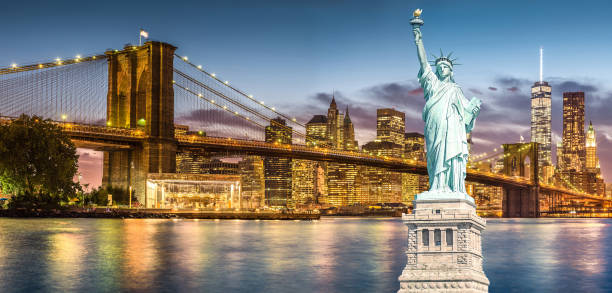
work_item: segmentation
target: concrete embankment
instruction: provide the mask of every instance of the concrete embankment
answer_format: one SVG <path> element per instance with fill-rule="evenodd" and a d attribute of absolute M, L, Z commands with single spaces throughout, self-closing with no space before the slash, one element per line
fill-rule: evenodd
<path fill-rule="evenodd" d="M 258 212 L 240 211 L 178 211 L 155 209 L 116 209 L 96 208 L 98 209 L 60 210 L 0 210 L 0 217 L 21 217 L 62 218 L 159 218 L 210 219 L 231 219 L 254 220 L 316 220 L 320 218 L 320 214 L 307 212 L 302 213 L 294 212 L 274 212 L 262 211 Z"/>

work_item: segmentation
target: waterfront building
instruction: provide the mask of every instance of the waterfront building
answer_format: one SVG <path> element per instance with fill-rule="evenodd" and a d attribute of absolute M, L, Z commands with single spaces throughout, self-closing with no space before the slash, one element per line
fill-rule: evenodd
<path fill-rule="evenodd" d="M 369 199 L 379 203 L 389 203 L 393 202 L 397 203 L 402 201 L 402 174 L 398 172 L 394 172 L 384 169 L 372 167 L 367 167 L 366 172 L 368 179 L 368 185 Z M 404 148 L 404 144 L 397 144 L 390 141 L 380 141 L 376 140 L 376 141 L 366 143 L 362 148 L 363 151 L 371 155 L 377 156 L 401 158 L 403 156 Z"/>
<path fill-rule="evenodd" d="M 357 201 L 355 191 L 355 181 L 357 174 L 357 166 L 353 164 L 341 163 L 330 163 L 328 165 L 327 176 L 328 182 L 326 203 L 336 206 L 344 206 L 358 202 Z"/>
<path fill-rule="evenodd" d="M 266 205 L 272 207 L 286 207 L 291 204 L 292 181 L 291 158 L 271 157 L 266 157 L 264 161 L 265 199 Z M 272 119 L 270 125 L 265 127 L 265 141 L 269 143 L 282 144 L 291 144 L 292 140 L 292 128 L 286 125 L 286 121 L 279 117 Z"/>
<path fill-rule="evenodd" d="M 265 193 L 265 187 L 264 172 L 263 159 L 259 156 L 246 156 L 238 163 L 240 172 L 242 188 L 243 207 L 248 208 L 258 208 L 264 205 Z"/>
<path fill-rule="evenodd" d="M 315 202 L 315 195 L 316 187 L 315 189 L 316 180 L 317 162 L 306 160 L 292 160 L 292 199 L 295 204 L 307 204 Z"/>
<path fill-rule="evenodd" d="M 563 92 L 563 138 L 563 169 L 567 171 L 581 172 L 585 170 L 586 166 L 586 153 L 585 128 L 584 122 L 585 118 L 584 104 L 585 100 L 584 92 Z"/>
<path fill-rule="evenodd" d="M 190 174 L 168 173 L 150 173 L 147 178 L 146 187 L 147 185 L 146 194 L 148 201 L 147 208 L 182 208 L 215 209 L 238 208 L 242 205 L 241 190 L 241 181 L 240 176 L 236 175 L 212 174 Z"/>
<path fill-rule="evenodd" d="M 400 145 L 404 146 L 405 136 L 405 113 L 392 109 L 377 109 L 377 140 L 383 142 L 391 142 Z"/>

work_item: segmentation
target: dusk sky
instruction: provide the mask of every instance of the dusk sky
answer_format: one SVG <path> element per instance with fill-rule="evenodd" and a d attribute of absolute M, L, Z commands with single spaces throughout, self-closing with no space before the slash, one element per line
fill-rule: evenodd
<path fill-rule="evenodd" d="M 421 116 L 424 99 L 416 80 L 419 67 L 409 21 L 415 8 L 423 9 L 423 40 L 429 54 L 452 51 L 462 65 L 455 67 L 455 78 L 468 98 L 475 96 L 483 100 L 483 107 L 474 132 L 475 153 L 489 151 L 503 143 L 517 142 L 522 134 L 529 141 L 530 115 L 530 86 L 538 79 L 539 47 L 544 47 L 544 79 L 553 85 L 553 143 L 559 140 L 562 132 L 562 91 L 586 91 L 586 126 L 591 119 L 597 133 L 598 151 L 605 180 L 612 181 L 612 117 L 608 103 L 612 102 L 609 52 L 612 47 L 612 3 L 605 1 L 280 1 L 114 1 L 99 2 L 69 1 L 3 1 L 0 5 L 3 15 L 0 67 L 101 52 L 108 48 L 119 49 L 128 43 L 137 44 L 139 28 L 144 28 L 152 39 L 170 43 L 178 47 L 177 53 L 188 57 L 192 61 L 282 111 L 293 114 L 305 122 L 313 115 L 326 113 L 331 93 L 334 89 L 340 109 L 349 106 L 359 144 L 375 139 L 376 108 L 393 107 L 406 113 L 406 131 L 423 131 Z M 83 181 L 99 184 L 101 176 L 101 153 L 81 150 Z"/>

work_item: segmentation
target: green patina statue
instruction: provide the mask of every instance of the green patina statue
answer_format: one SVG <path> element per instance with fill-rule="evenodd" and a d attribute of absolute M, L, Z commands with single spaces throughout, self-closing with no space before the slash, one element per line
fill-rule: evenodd
<path fill-rule="evenodd" d="M 459 86 L 454 82 L 453 75 L 454 60 L 450 58 L 452 53 L 447 56 L 443 54 L 436 58 L 433 64 L 436 68 L 435 74 L 428 62 L 421 34 L 421 27 L 424 23 L 420 18 L 421 10 L 414 11 L 414 17 L 411 21 L 421 68 L 418 74 L 419 81 L 423 89 L 426 102 L 422 116 L 425 123 L 424 133 L 426 141 L 427 153 L 427 165 L 430 186 L 430 190 L 416 195 L 415 200 L 465 199 L 473 203 L 474 199 L 467 194 L 465 186 L 466 166 L 469 155 L 467 141 L 467 134 L 473 129 L 475 120 L 479 113 L 481 101 L 475 98 L 468 102 Z"/>

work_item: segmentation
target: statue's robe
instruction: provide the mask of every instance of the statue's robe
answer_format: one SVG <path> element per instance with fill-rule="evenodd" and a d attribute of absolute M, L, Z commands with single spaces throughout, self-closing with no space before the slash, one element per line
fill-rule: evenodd
<path fill-rule="evenodd" d="M 465 193 L 465 183 L 466 165 L 468 157 L 467 133 L 471 131 L 474 125 L 474 118 L 472 113 L 465 108 L 469 103 L 459 86 L 453 81 L 441 82 L 428 64 L 427 68 L 422 68 L 418 75 L 419 81 L 423 89 L 426 102 L 422 116 L 426 126 L 424 130 L 427 150 L 427 166 L 429 177 L 430 191 L 449 192 L 458 192 Z"/>

